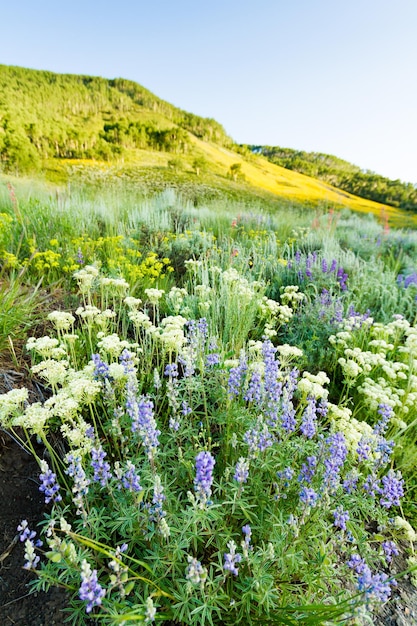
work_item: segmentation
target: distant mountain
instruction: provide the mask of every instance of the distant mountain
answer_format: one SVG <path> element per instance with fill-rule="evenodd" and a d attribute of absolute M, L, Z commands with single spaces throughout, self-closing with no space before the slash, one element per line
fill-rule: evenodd
<path fill-rule="evenodd" d="M 414 208 L 410 189 L 407 201 L 380 195 L 378 203 L 353 195 L 340 183 L 344 176 L 356 181 L 357 193 L 362 192 L 359 183 L 362 173 L 334 157 L 319 154 L 316 160 L 310 155 L 280 148 L 242 146 L 236 145 L 217 121 L 188 113 L 166 102 L 135 82 L 119 78 L 114 79 L 57 73 L 0 65 L 0 172 L 19 175 L 39 171 L 46 180 L 62 184 L 70 181 L 102 184 L 105 180 L 125 184 L 134 184 L 148 192 L 158 191 L 170 185 L 193 199 L 224 194 L 250 201 L 257 198 L 275 204 L 283 199 L 295 204 L 314 207 L 347 207 L 354 210 L 388 216 L 402 224 L 405 216 L 400 210 L 385 206 L 388 199 L 393 206 Z"/>
<path fill-rule="evenodd" d="M 417 211 L 417 185 L 387 178 L 368 170 L 363 170 L 359 167 L 332 155 L 314 152 L 305 152 L 287 148 L 267 146 L 247 146 L 253 153 L 264 156 L 273 163 L 294 171 L 316 178 L 355 195 L 393 206 L 408 210 Z"/>

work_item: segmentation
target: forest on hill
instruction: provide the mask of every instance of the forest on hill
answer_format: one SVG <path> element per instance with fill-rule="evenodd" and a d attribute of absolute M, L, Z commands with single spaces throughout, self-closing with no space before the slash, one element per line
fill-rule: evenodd
<path fill-rule="evenodd" d="M 359 167 L 332 155 L 315 152 L 308 152 L 275 146 L 248 145 L 241 148 L 247 148 L 253 153 L 263 155 L 273 163 L 294 171 L 316 178 L 355 195 L 395 207 L 413 211 L 417 210 L 417 185 L 399 180 L 392 180 L 368 170 L 364 170 Z"/>
<path fill-rule="evenodd" d="M 232 142 L 218 122 L 186 112 L 162 100 L 135 82 L 119 78 L 111 80 L 98 77 L 60 74 L 17 67 L 0 65 L 0 165 L 5 170 L 17 170 L 23 172 L 40 167 L 43 158 L 92 159 L 110 160 L 121 155 L 126 149 L 139 148 L 186 154 L 190 143 L 189 132 L 203 140 L 229 146 Z"/>

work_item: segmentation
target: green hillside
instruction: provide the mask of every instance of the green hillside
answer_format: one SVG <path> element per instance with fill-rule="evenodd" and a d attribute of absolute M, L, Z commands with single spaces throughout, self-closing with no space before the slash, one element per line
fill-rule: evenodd
<path fill-rule="evenodd" d="M 148 194 L 170 186 L 194 199 L 212 197 L 222 194 L 243 200 L 263 200 L 273 204 L 284 199 L 293 204 L 314 207 L 346 208 L 372 214 L 401 226 L 413 224 L 416 216 L 404 213 L 395 206 L 362 198 L 333 186 L 330 180 L 320 180 L 272 162 L 244 147 L 235 144 L 218 122 L 186 112 L 162 100 L 137 83 L 127 80 L 64 74 L 0 65 L 0 172 L 9 176 L 38 173 L 48 181 L 60 184 L 71 182 L 94 184 L 114 183 L 133 184 Z"/>
<path fill-rule="evenodd" d="M 252 153 L 261 154 L 273 163 L 289 169 L 318 179 L 358 196 L 408 210 L 417 211 L 417 185 L 387 178 L 368 170 L 364 170 L 353 164 L 332 155 L 315 152 L 308 152 L 274 146 L 258 146 L 253 145 L 244 147 L 249 148 Z"/>

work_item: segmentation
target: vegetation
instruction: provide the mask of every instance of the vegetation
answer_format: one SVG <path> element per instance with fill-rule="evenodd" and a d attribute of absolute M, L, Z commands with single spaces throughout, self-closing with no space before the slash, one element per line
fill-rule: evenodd
<path fill-rule="evenodd" d="M 2 345 L 31 358 L 30 377 L 46 391 L 38 403 L 22 387 L 0 396 L 0 424 L 37 456 L 47 514 L 41 528 L 34 529 L 23 519 L 18 529 L 25 546 L 25 567 L 37 573 L 34 589 L 60 585 L 68 590 L 70 622 L 114 624 L 157 621 L 168 624 L 276 624 L 297 625 L 369 623 L 378 606 L 393 597 L 391 566 L 401 546 L 412 576 L 415 570 L 416 433 L 417 239 L 415 231 L 392 231 L 371 217 L 324 211 L 311 224 L 311 209 L 256 207 L 219 199 L 193 204 L 172 191 L 146 198 L 126 187 L 124 193 L 73 187 L 63 196 L 4 180 L 0 189 L 2 298 L 10 321 L 0 328 Z M 21 295 L 42 287 L 44 316 L 30 316 L 40 300 L 24 299 L 24 320 L 20 310 Z M 40 459 L 31 443 L 42 441 L 46 453 Z M 25 345 L 9 343 L 9 333 L 26 338 Z"/>
<path fill-rule="evenodd" d="M 368 170 L 363 170 L 357 166 L 331 155 L 321 153 L 300 151 L 292 149 L 279 147 L 250 145 L 241 147 L 248 149 L 254 153 L 263 155 L 273 163 L 289 169 L 321 180 L 355 195 L 378 202 L 410 211 L 417 211 L 417 184 L 389 179 Z"/>
<path fill-rule="evenodd" d="M 284 201 L 322 209 L 347 207 L 359 212 L 372 213 L 392 225 L 402 226 L 415 225 L 416 216 L 414 212 L 399 209 L 343 192 L 330 184 L 278 166 L 253 153 L 247 148 L 236 146 L 216 121 L 185 112 L 160 99 L 136 83 L 122 79 L 113 80 L 96 77 L 57 74 L 50 72 L 0 65 L 0 170 L 9 175 L 21 175 L 27 171 L 60 186 L 81 184 L 118 187 L 128 184 L 142 191 L 142 195 L 163 191 L 166 187 L 173 187 L 193 201 L 225 197 L 238 201 L 262 201 L 277 206 Z"/>

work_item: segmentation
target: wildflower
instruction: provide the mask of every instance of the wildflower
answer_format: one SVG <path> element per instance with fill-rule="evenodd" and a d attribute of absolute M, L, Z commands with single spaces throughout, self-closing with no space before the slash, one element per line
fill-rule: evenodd
<path fill-rule="evenodd" d="M 381 480 L 383 486 L 378 489 L 381 496 L 379 503 L 387 509 L 394 505 L 399 507 L 400 503 L 400 498 L 404 496 L 403 486 L 404 482 L 400 471 L 396 472 L 391 469 Z"/>
<path fill-rule="evenodd" d="M 155 451 L 159 445 L 159 436 L 161 432 L 157 427 L 153 411 L 153 401 L 143 396 L 138 399 L 129 396 L 126 404 L 129 415 L 132 417 L 132 432 L 138 432 L 142 439 L 144 446 L 149 458 L 152 459 Z"/>
<path fill-rule="evenodd" d="M 109 378 L 109 365 L 102 360 L 100 354 L 92 354 L 92 360 L 95 366 L 94 373 L 94 377 L 98 379 L 101 378 Z"/>
<path fill-rule="evenodd" d="M 140 484 L 140 476 L 136 473 L 136 469 L 133 463 L 129 459 L 126 464 L 126 469 L 121 478 L 121 485 L 126 489 L 132 492 L 138 492 L 143 490 Z"/>
<path fill-rule="evenodd" d="M 310 484 L 314 476 L 315 469 L 317 464 L 317 457 L 313 455 L 306 458 L 307 462 L 302 465 L 300 473 L 298 477 L 298 481 L 305 484 Z"/>
<path fill-rule="evenodd" d="M 58 493 L 60 488 L 57 482 L 56 474 L 51 471 L 46 461 L 42 460 L 40 462 L 41 473 L 40 476 L 41 484 L 39 490 L 45 494 L 45 503 L 48 504 L 51 500 L 55 503 L 59 503 L 62 499 L 61 495 Z"/>
<path fill-rule="evenodd" d="M 147 597 L 146 604 L 145 623 L 151 622 L 155 621 L 156 609 L 150 596 Z"/>
<path fill-rule="evenodd" d="M 392 556 L 397 556 L 399 555 L 399 551 L 396 545 L 393 541 L 386 541 L 381 544 L 387 563 L 390 563 L 392 560 Z"/>
<path fill-rule="evenodd" d="M 186 579 L 195 585 L 199 585 L 203 586 L 207 578 L 207 569 L 201 565 L 200 561 L 195 558 L 188 555 L 187 557 L 188 565 L 186 569 Z"/>
<path fill-rule="evenodd" d="M 230 397 L 239 396 L 244 378 L 247 368 L 246 358 L 242 352 L 238 366 L 232 367 L 229 373 L 228 388 L 228 392 Z"/>
<path fill-rule="evenodd" d="M 81 585 L 79 589 L 79 598 L 83 601 L 87 601 L 86 612 L 90 613 L 95 606 L 101 605 L 102 599 L 105 595 L 105 591 L 98 582 L 97 570 L 91 570 L 91 567 L 84 558 L 82 562 L 81 571 Z"/>
<path fill-rule="evenodd" d="M 347 454 L 346 442 L 343 433 L 339 432 L 331 435 L 324 441 L 327 445 L 327 456 L 324 460 L 325 471 L 324 476 L 325 483 L 332 488 L 336 486 L 339 476 L 340 471 L 345 461 Z"/>
<path fill-rule="evenodd" d="M 334 512 L 333 510 L 334 521 L 333 525 L 337 528 L 339 528 L 342 530 L 346 530 L 346 523 L 349 519 L 349 513 L 348 511 L 344 511 L 342 506 L 338 506 Z"/>
<path fill-rule="evenodd" d="M 39 563 L 40 558 L 35 552 L 35 546 L 34 542 L 30 539 L 26 539 L 25 544 L 25 551 L 24 556 L 25 560 L 24 569 L 32 570 L 36 568 Z"/>
<path fill-rule="evenodd" d="M 259 372 L 255 370 L 252 373 L 247 390 L 243 398 L 248 402 L 254 402 L 258 405 L 260 405 L 262 396 L 262 389 L 261 376 Z"/>
<path fill-rule="evenodd" d="M 268 447 L 272 446 L 274 442 L 274 438 L 269 430 L 267 425 L 263 422 L 262 418 L 258 418 L 256 425 L 244 433 L 243 440 L 248 445 L 250 457 L 253 457 L 257 455 L 259 451 L 261 452 L 265 451 Z"/>
<path fill-rule="evenodd" d="M 104 487 L 106 486 L 108 481 L 112 476 L 109 463 L 104 460 L 107 455 L 105 451 L 101 448 L 93 448 L 91 451 L 92 460 L 91 465 L 94 471 L 93 481 L 98 482 Z"/>
<path fill-rule="evenodd" d="M 208 503 L 211 495 L 211 489 L 213 481 L 213 471 L 215 463 L 215 460 L 210 452 L 202 451 L 197 455 L 195 460 L 196 470 L 196 475 L 194 481 L 194 489 L 202 504 Z"/>
<path fill-rule="evenodd" d="M 207 355 L 206 360 L 205 366 L 209 368 L 219 364 L 220 362 L 220 358 L 219 354 L 215 353 L 211 353 Z"/>
<path fill-rule="evenodd" d="M 316 432 L 316 424 L 317 420 L 316 415 L 316 400 L 313 396 L 308 396 L 307 401 L 307 406 L 303 414 L 300 429 L 304 436 L 312 440 Z"/>
<path fill-rule="evenodd" d="M 319 497 L 317 493 L 311 488 L 305 487 L 303 487 L 300 492 L 299 496 L 302 503 L 306 504 L 306 506 L 311 507 L 315 505 Z"/>
<path fill-rule="evenodd" d="M 241 485 L 247 482 L 248 477 L 249 473 L 249 460 L 245 459 L 244 457 L 240 457 L 237 463 L 236 462 L 235 473 L 233 479 L 237 481 Z"/>
<path fill-rule="evenodd" d="M 236 576 L 238 575 L 239 571 L 235 565 L 242 561 L 242 556 L 240 553 L 236 553 L 236 543 L 232 540 L 227 543 L 227 547 L 229 548 L 229 553 L 224 553 L 224 563 L 223 568 L 225 571 L 229 571 Z"/>
<path fill-rule="evenodd" d="M 246 557 L 250 548 L 252 531 L 250 526 L 251 525 L 247 524 L 246 525 L 242 527 L 242 532 L 244 535 L 244 542 L 242 542 L 242 546 Z"/>

